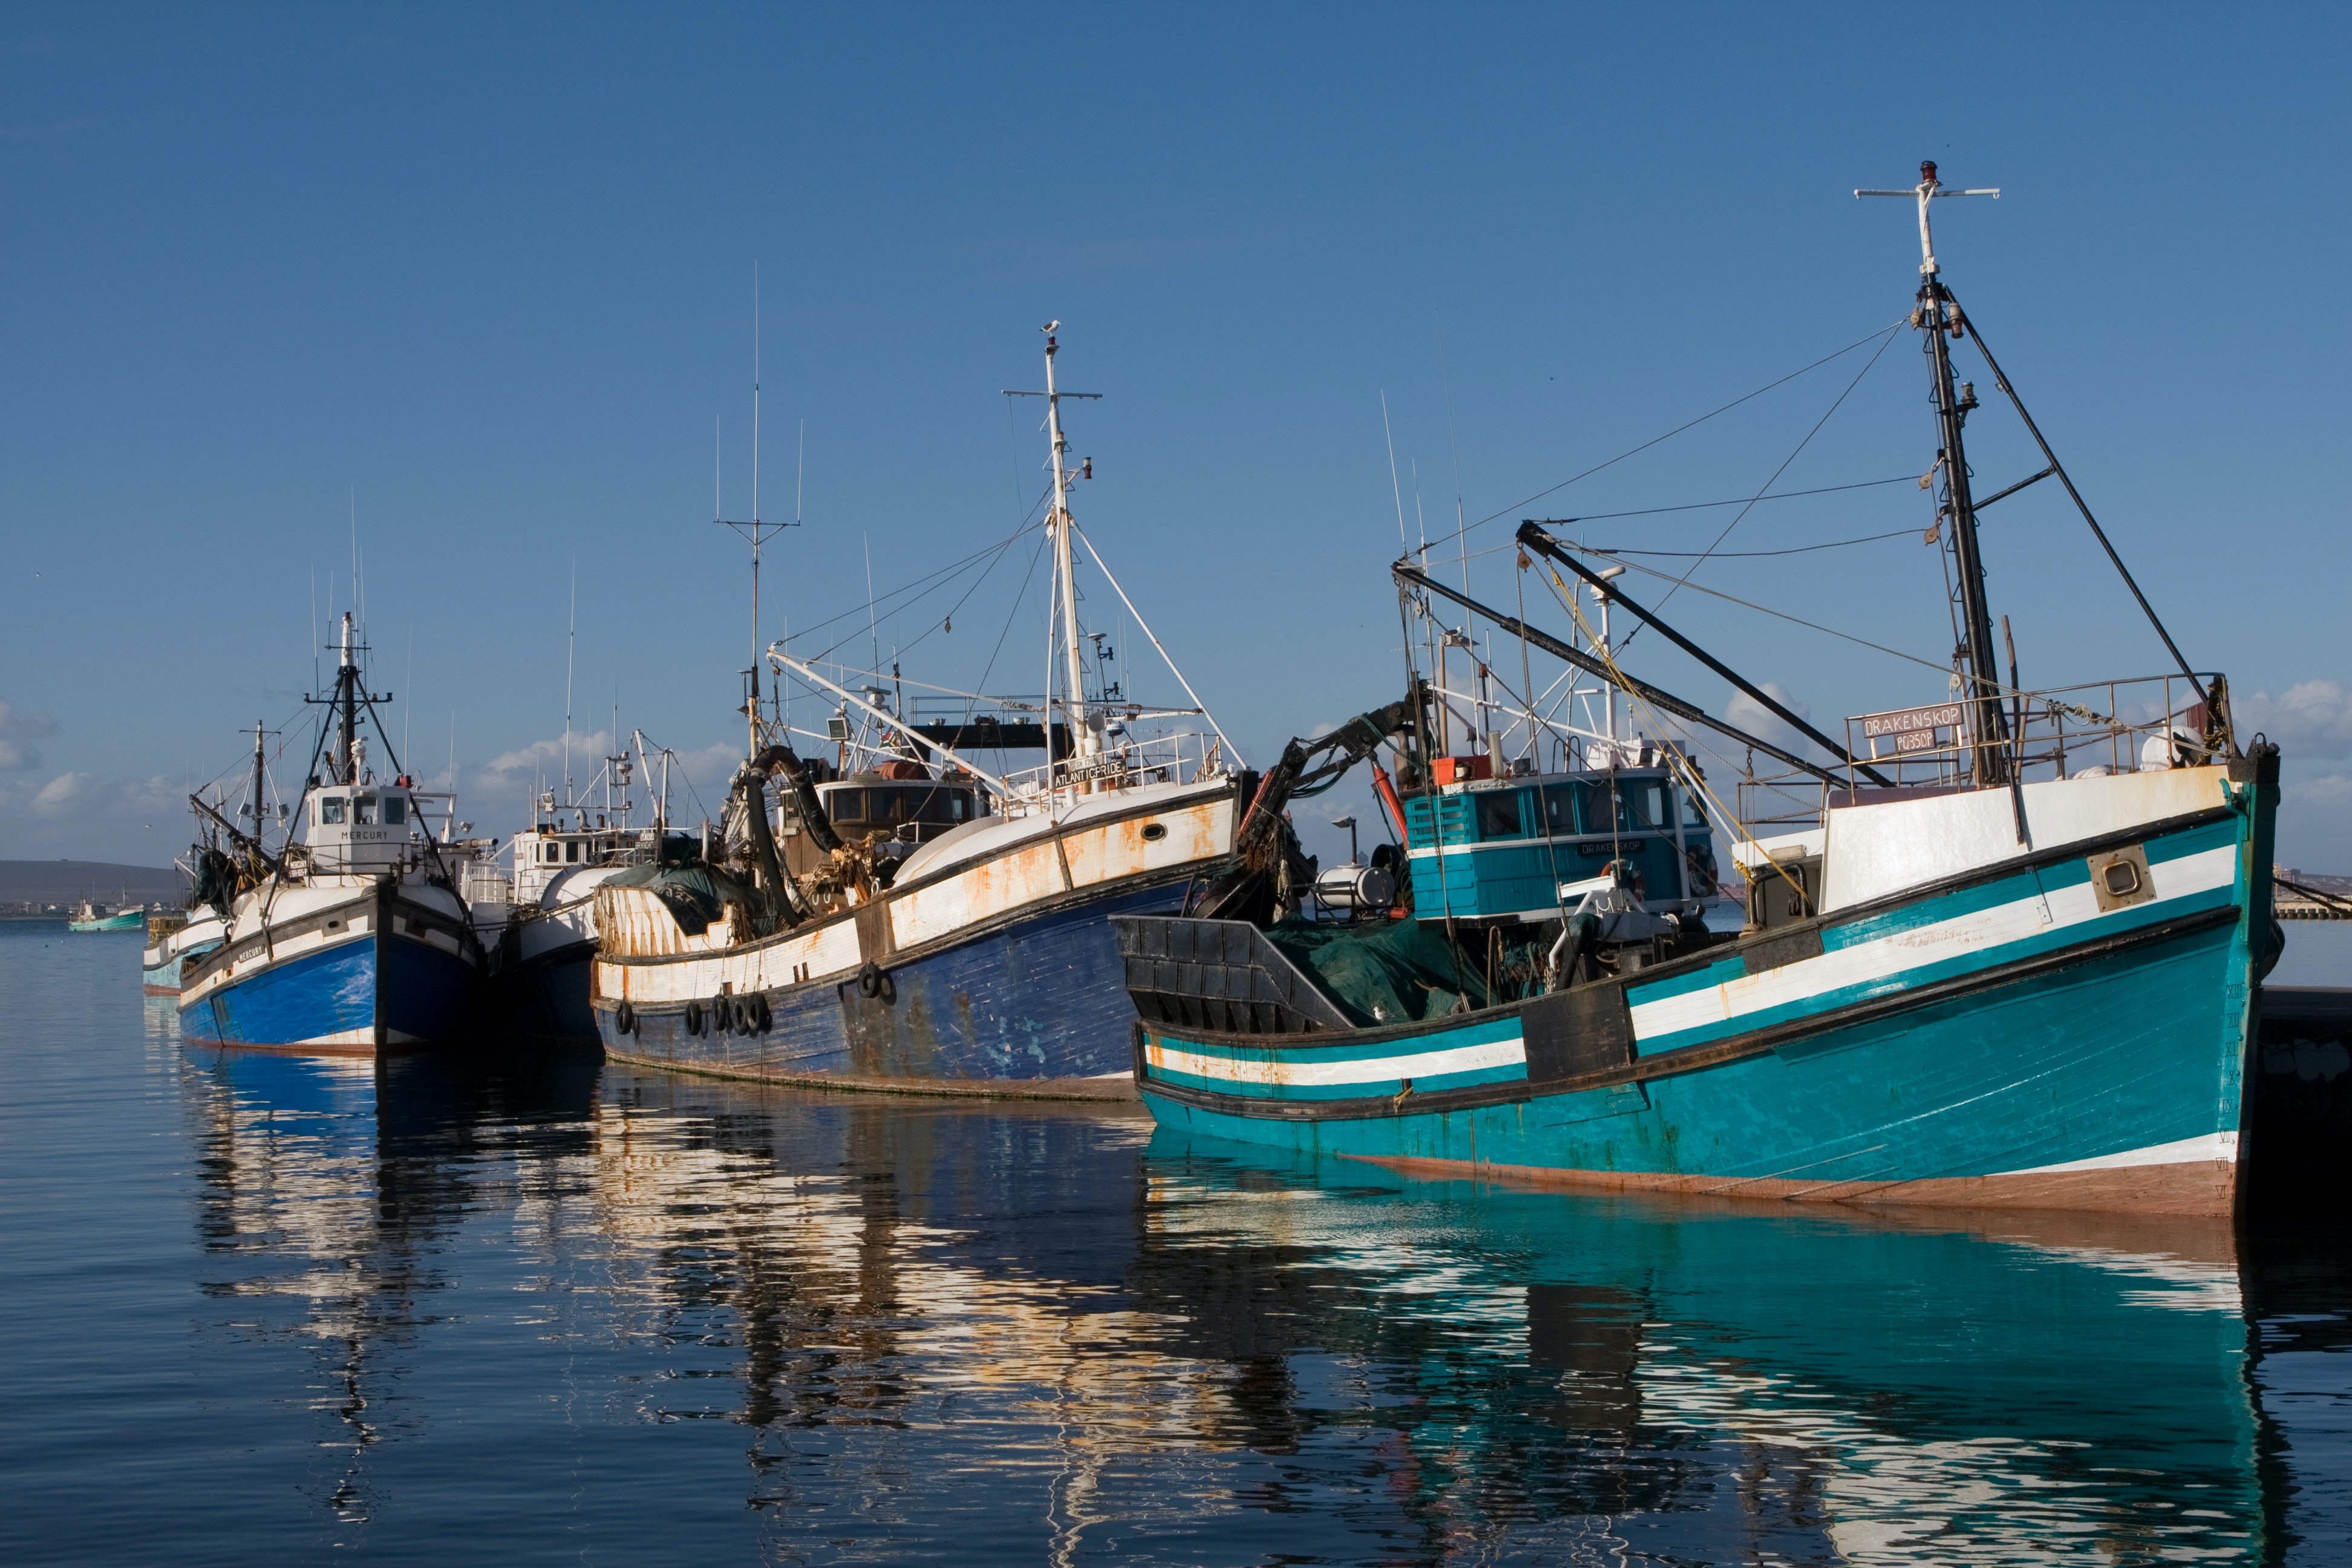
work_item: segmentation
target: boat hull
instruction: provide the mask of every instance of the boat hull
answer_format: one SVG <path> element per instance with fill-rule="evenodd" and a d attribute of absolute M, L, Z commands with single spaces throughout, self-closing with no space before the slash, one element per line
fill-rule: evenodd
<path fill-rule="evenodd" d="M 2226 806 L 1897 895 L 1727 951 L 1528 1002 L 1418 1026 L 1276 1036 L 1222 1034 L 1158 1020 L 1137 1026 L 1142 1097 L 1163 1125 L 1307 1153 L 1368 1159 L 1402 1170 L 1584 1187 L 1823 1201 L 2069 1208 L 2222 1216 L 2236 1206 L 2245 1074 L 2270 925 L 2267 869 L 2274 774 Z M 2091 885 L 2092 867 L 2126 839 L 2146 859 L 2148 895 L 2111 909 Z"/>
<path fill-rule="evenodd" d="M 143 930 L 145 919 L 143 912 L 134 910 L 88 921 L 77 920 L 68 921 L 69 931 L 85 932 Z"/>
<path fill-rule="evenodd" d="M 498 967 L 485 981 L 478 1011 L 481 1026 L 485 1031 L 591 1042 L 597 1038 L 598 1027 L 590 999 L 597 942 L 590 939 L 573 941 Z"/>
<path fill-rule="evenodd" d="M 616 999 L 597 997 L 594 1024 L 608 1056 L 637 1065 L 824 1087 L 919 1093 L 1131 1100 L 1131 1005 L 1110 920 L 1115 916 L 1174 913 L 1194 880 L 1186 875 L 1054 900 L 980 930 L 892 956 L 865 984 L 856 973 L 762 990 L 772 1024 L 766 1031 L 737 1034 L 716 1027 L 712 1007 L 698 1000 L 702 1031 L 692 1033 L 685 1004 L 632 1003 L 632 1033 L 620 1031 Z"/>
<path fill-rule="evenodd" d="M 180 1015 L 183 1039 L 194 1043 L 317 1053 L 368 1056 L 445 1041 L 461 1032 L 478 977 L 478 962 L 463 944 L 450 941 L 446 921 L 400 897 L 369 891 L 358 899 L 315 911 L 303 923 L 309 930 L 274 931 L 268 944 L 250 936 L 185 961 Z M 327 935 L 326 921 L 338 917 L 333 936 Z"/>
<path fill-rule="evenodd" d="M 142 966 L 142 989 L 146 995 L 178 996 L 182 992 L 184 965 L 212 950 L 212 945 L 175 953 L 154 963 Z"/>

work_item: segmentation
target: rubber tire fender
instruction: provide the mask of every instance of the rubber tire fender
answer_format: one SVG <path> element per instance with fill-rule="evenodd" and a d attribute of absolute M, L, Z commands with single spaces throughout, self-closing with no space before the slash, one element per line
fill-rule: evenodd
<path fill-rule="evenodd" d="M 728 994 L 722 993 L 713 996 L 708 1006 L 715 1034 L 723 1035 L 732 1032 L 735 1024 L 733 1001 Z"/>
<path fill-rule="evenodd" d="M 750 1022 L 752 1031 L 764 1034 L 772 1027 L 772 1015 L 769 1002 L 763 992 L 754 992 L 747 1001 L 747 1007 L 751 1015 Z"/>
<path fill-rule="evenodd" d="M 860 994 L 869 999 L 880 997 L 886 978 L 877 963 L 868 960 L 858 970 L 856 978 Z"/>
<path fill-rule="evenodd" d="M 685 1007 L 684 1020 L 686 1030 L 691 1036 L 699 1037 L 703 1034 L 704 1020 L 702 1005 L 698 1002 L 689 1001 Z"/>
<path fill-rule="evenodd" d="M 615 1031 L 625 1037 L 636 1034 L 637 1022 L 633 1005 L 628 999 L 623 998 L 614 1011 L 614 1025 Z"/>

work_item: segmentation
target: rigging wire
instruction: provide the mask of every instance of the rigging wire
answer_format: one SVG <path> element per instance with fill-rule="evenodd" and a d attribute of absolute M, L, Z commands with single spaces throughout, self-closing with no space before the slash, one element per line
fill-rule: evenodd
<path fill-rule="evenodd" d="M 1015 541 L 1035 525 L 1032 521 L 1024 520 L 1021 526 L 1003 539 L 983 546 L 970 554 L 898 586 L 878 596 L 877 603 L 897 598 L 940 578 L 950 576 Z M 827 619 L 810 624 L 783 640 L 789 643 L 796 643 L 856 615 L 853 607 Z M 880 615 L 887 619 L 909 606 L 902 605 Z M 821 654 L 810 658 L 815 663 L 824 656 Z M 1035 510 L 1033 506 L 1030 516 L 1034 518 Z"/>
<path fill-rule="evenodd" d="M 1759 501 L 1831 419 L 1883 355 L 1895 338 L 1891 328 L 1874 353 L 1811 429 L 1805 435 L 1758 491 Z M 1726 525 L 1698 561 L 1659 599 L 1661 607 L 1685 584 L 1713 551 L 1747 516 L 1755 503 L 1752 500 Z M 1620 647 L 1629 646 L 1646 626 L 1646 622 L 1630 632 Z"/>
<path fill-rule="evenodd" d="M 1683 558 L 1703 558 L 1709 555 L 1718 559 L 1760 558 L 1789 555 L 1875 542 L 1892 539 L 1912 537 L 1919 531 L 1908 528 L 1861 538 L 1775 550 L 1733 552 L 1681 552 L 1607 548 L 1593 546 L 1577 546 L 1592 552 L 1617 556 L 1629 555 Z"/>
<path fill-rule="evenodd" d="M 1906 315 L 1798 370 L 1789 374 L 1587 469 L 1513 503 L 1468 525 L 1473 530 L 1519 510 L 1531 503 L 1636 455 L 1835 360 L 1880 337 L 1888 337 L 1909 321 Z"/>
<path fill-rule="evenodd" d="M 1793 624 L 1947 674 L 1950 671 L 1948 664 L 1927 659 L 1798 617 L 1705 585 L 1691 584 L 1693 590 Z M 1622 563 L 1630 570 L 1671 582 L 1675 580 L 1671 574 L 1632 561 Z M 1590 553 L 1611 556 L 1613 552 L 1577 546 Z"/>

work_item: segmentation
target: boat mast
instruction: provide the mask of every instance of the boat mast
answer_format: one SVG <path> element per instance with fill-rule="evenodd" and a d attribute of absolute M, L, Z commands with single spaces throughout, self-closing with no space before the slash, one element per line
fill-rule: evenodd
<path fill-rule="evenodd" d="M 257 720 L 251 795 L 255 844 L 265 847 L 265 816 L 264 792 L 266 785 L 265 731 L 262 721 Z"/>
<path fill-rule="evenodd" d="M 714 473 L 714 522 L 735 530 L 749 540 L 751 546 L 751 668 L 745 673 L 747 683 L 742 711 L 747 720 L 747 758 L 758 755 L 762 745 L 760 712 L 760 599 L 762 549 L 765 541 L 798 522 L 768 525 L 761 520 L 758 507 L 759 489 L 761 390 L 760 310 L 758 268 L 754 265 L 754 376 L 751 456 L 751 501 L 750 520 L 725 520 Z"/>
<path fill-rule="evenodd" d="M 1934 161 L 1922 162 L 1920 183 L 1911 191 L 1857 190 L 1855 195 L 1910 196 L 1916 199 L 1922 256 L 1921 282 L 1910 323 L 1923 331 L 1931 364 L 1932 395 L 1942 444 L 1937 460 L 1944 474 L 1946 499 L 1940 516 L 1950 524 L 1960 597 L 1971 716 L 1972 773 L 1979 785 L 2007 783 L 2011 767 L 2007 715 L 2004 710 L 1963 434 L 1966 414 L 1976 405 L 1972 387 L 1956 393 L 1949 348 L 1950 340 L 1964 330 L 1958 308 L 1942 283 L 1931 243 L 1930 202 L 1934 199 L 1972 195 L 2000 196 L 1999 188 L 1952 190 L 1941 186 Z"/>
<path fill-rule="evenodd" d="M 1086 706 L 1083 667 L 1075 607 L 1074 560 L 1071 521 L 1067 504 L 1067 483 L 1073 473 L 1066 466 L 1066 438 L 1058 421 L 1059 395 L 1055 373 L 1057 320 L 1046 325 L 1045 362 L 1047 416 L 1055 506 L 1046 524 L 1055 547 L 1055 592 L 1059 599 L 1066 660 L 1065 711 L 1080 760 L 1099 756 L 1102 742 Z M 1047 734 L 1049 761 L 1051 731 Z"/>
<path fill-rule="evenodd" d="M 338 684 L 334 700 L 338 708 L 338 737 L 335 762 L 340 783 L 349 785 L 359 784 L 356 765 L 358 674 L 355 660 L 353 618 L 349 610 L 342 615 Z"/>

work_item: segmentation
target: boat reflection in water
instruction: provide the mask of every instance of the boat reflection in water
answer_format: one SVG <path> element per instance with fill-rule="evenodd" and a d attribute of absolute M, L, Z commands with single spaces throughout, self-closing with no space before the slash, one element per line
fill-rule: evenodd
<path fill-rule="evenodd" d="M 463 1465 L 497 1479 L 505 1515 L 475 1542 L 522 1558 L 554 1550 L 553 1518 L 603 1543 L 793 1560 L 1488 1562 L 1515 1560 L 1830 1563 L 2279 1560 L 2324 1481 L 2295 1477 L 2294 1433 L 2270 1418 L 2231 1231 L 2205 1221 L 1801 1211 L 1416 1182 L 1360 1163 L 1315 1165 L 1154 1130 L 1130 1110 L 890 1101 L 572 1067 L 497 1079 L 421 1058 L 342 1079 L 332 1064 L 206 1057 L 201 1226 L 224 1318 L 291 1300 L 311 1349 L 314 1422 L 346 1461 L 314 1498 L 379 1532 L 441 1506 L 427 1482 Z M 2286 1310 L 2270 1340 L 2303 1351 L 2341 1341 L 2342 1268 L 2329 1264 L 2334 1319 Z M 397 1451 L 457 1446 L 434 1468 Z"/>

